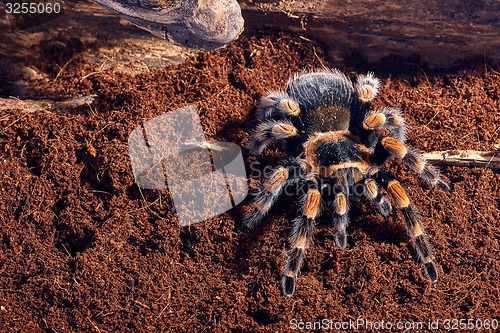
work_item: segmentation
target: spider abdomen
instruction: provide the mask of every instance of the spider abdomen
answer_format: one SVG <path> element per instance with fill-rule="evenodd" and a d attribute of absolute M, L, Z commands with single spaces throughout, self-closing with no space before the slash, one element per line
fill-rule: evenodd
<path fill-rule="evenodd" d="M 325 106 L 338 105 L 348 109 L 351 103 L 354 90 L 352 83 L 343 73 L 335 70 L 327 71 L 315 72 L 297 75 L 292 79 L 289 82 L 285 92 L 297 102 L 301 111 L 314 110 L 321 106 Z"/>
<path fill-rule="evenodd" d="M 354 90 L 352 83 L 345 75 L 337 71 L 326 71 L 309 73 L 297 76 L 290 80 L 285 91 L 297 104 L 301 111 L 299 119 L 295 119 L 297 122 L 296 126 L 303 128 L 305 133 L 308 135 L 318 132 L 345 130 L 349 129 L 350 115 L 350 107 Z"/>

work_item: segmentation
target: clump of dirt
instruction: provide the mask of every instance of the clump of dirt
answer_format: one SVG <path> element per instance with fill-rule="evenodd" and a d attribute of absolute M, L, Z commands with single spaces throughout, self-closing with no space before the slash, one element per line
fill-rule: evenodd
<path fill-rule="evenodd" d="M 168 191 L 140 190 L 134 183 L 127 147 L 128 134 L 143 122 L 174 109 L 196 103 L 207 139 L 243 144 L 255 124 L 252 113 L 259 98 L 269 90 L 280 89 L 295 71 L 330 66 L 320 46 L 295 36 L 264 34 L 258 37 L 244 37 L 221 51 L 200 54 L 181 65 L 147 71 L 135 76 L 96 70 L 97 65 L 74 60 L 57 72 L 40 63 L 39 68 L 47 68 L 47 78 L 32 83 L 32 97 L 60 99 L 97 94 L 96 102 L 73 109 L 26 112 L 17 110 L 5 111 L 0 118 L 0 189 L 0 331 L 47 332 L 285 332 L 301 321 L 346 322 L 356 320 L 414 323 L 416 331 L 430 331 L 428 322 L 438 320 L 442 332 L 448 319 L 490 320 L 499 317 L 500 199 L 500 174 L 489 169 L 448 167 L 441 169 L 453 190 L 446 194 L 424 184 L 414 173 L 395 164 L 391 166 L 406 187 L 421 212 L 436 254 L 441 280 L 431 285 L 424 275 L 406 235 L 401 216 L 394 212 L 384 220 L 369 203 L 361 200 L 352 204 L 347 250 L 336 248 L 326 215 L 319 220 L 314 245 L 307 253 L 307 262 L 299 278 L 296 294 L 291 298 L 282 297 L 280 286 L 281 270 L 296 205 L 292 199 L 282 198 L 259 232 L 241 232 L 239 208 L 190 227 L 180 228 Z M 408 143 L 422 150 L 469 149 L 488 150 L 500 142 L 500 73 L 485 62 L 471 62 L 446 70 L 427 70 L 422 64 L 388 59 L 377 65 L 348 60 L 337 66 L 351 77 L 362 70 L 375 68 L 383 84 L 374 106 L 400 105 L 409 124 Z M 244 151 L 246 163 L 259 161 L 261 167 L 278 164 L 280 153 L 275 149 L 256 158 Z"/>

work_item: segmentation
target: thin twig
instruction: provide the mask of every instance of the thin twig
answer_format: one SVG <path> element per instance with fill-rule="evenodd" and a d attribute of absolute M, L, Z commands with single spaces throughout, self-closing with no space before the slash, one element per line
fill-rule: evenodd
<path fill-rule="evenodd" d="M 94 328 L 95 328 L 98 333 L 101 333 L 101 331 L 97 325 L 88 317 L 87 318 L 90 322 Z"/>
<path fill-rule="evenodd" d="M 500 169 L 500 151 L 486 151 L 464 150 L 450 150 L 446 151 L 437 151 L 423 154 L 425 159 L 438 165 L 472 167 L 481 167 L 495 169 Z"/>
<path fill-rule="evenodd" d="M 66 62 L 61 68 L 60 66 L 60 69 L 53 82 L 54 84 L 58 79 L 59 77 L 70 62 L 72 62 L 75 58 L 75 56 L 74 56 Z"/>

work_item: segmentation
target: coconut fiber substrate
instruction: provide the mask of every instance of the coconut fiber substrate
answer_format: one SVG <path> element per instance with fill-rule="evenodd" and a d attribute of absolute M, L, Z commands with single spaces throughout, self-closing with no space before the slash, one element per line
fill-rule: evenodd
<path fill-rule="evenodd" d="M 130 75 L 80 60 L 77 50 L 71 62 L 46 54 L 33 64 L 45 76 L 30 83 L 30 99 L 59 101 L 95 95 L 93 102 L 73 108 L 7 109 L 0 116 L 0 332 L 285 332 L 301 328 L 305 331 L 413 331 L 417 332 L 480 331 L 494 332 L 495 321 L 499 319 L 500 269 L 500 173 L 489 168 L 441 167 L 441 173 L 452 189 L 446 193 L 428 185 L 415 173 L 395 161 L 387 167 L 398 176 L 421 215 L 435 253 L 440 279 L 432 284 L 424 273 L 405 228 L 403 219 L 396 209 L 385 219 L 365 198 L 351 203 L 347 249 L 337 248 L 327 213 L 318 219 L 314 238 L 293 297 L 283 297 L 280 284 L 290 234 L 298 206 L 296 198 L 281 197 L 261 227 L 253 231 L 242 230 L 242 204 L 225 213 L 188 227 L 180 227 L 169 191 L 140 189 L 135 183 L 126 140 L 135 127 L 159 115 L 193 103 L 197 105 L 206 139 L 244 145 L 257 122 L 254 115 L 259 98 L 271 90 L 282 89 L 293 72 L 326 66 L 339 68 L 351 78 L 372 70 L 382 83 L 373 106 L 399 105 L 408 124 L 407 143 L 425 152 L 458 149 L 492 150 L 500 141 L 500 68 L 483 59 L 459 63 L 446 70 L 430 69 L 416 60 L 391 57 L 370 65 L 354 54 L 340 64 L 330 64 L 320 45 L 298 37 L 263 33 L 256 37 L 245 36 L 226 48 L 212 53 L 201 53 L 182 64 Z M 262 155 L 252 156 L 242 147 L 245 164 L 259 165 L 257 169 L 279 164 L 284 155 L 274 146 Z M 254 172 L 248 167 L 250 191 L 259 186 L 261 179 L 253 179 Z"/>

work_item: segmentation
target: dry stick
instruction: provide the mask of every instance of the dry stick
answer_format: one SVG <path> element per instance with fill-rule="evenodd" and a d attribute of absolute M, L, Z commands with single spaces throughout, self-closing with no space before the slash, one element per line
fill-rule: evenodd
<path fill-rule="evenodd" d="M 459 166 L 468 167 L 484 167 L 494 169 L 500 169 L 500 151 L 486 151 L 464 150 L 450 150 L 446 151 L 440 151 L 425 153 L 423 155 L 425 159 L 439 165 Z"/>

